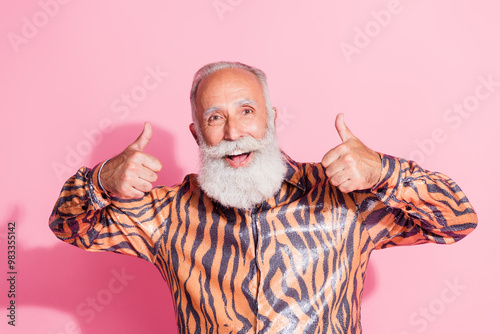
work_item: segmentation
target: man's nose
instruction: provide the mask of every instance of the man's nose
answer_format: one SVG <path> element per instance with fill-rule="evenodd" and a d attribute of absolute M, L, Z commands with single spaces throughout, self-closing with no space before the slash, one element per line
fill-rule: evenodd
<path fill-rule="evenodd" d="M 243 136 L 244 136 L 244 130 L 243 126 L 239 120 L 238 120 L 234 117 L 228 117 L 225 124 L 224 129 L 224 139 L 226 140 L 233 141 L 238 139 Z"/>

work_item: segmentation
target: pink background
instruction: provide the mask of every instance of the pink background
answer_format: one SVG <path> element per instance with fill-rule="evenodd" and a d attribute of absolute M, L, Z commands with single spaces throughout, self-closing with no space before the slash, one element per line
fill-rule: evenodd
<path fill-rule="evenodd" d="M 168 289 L 155 267 L 142 260 L 113 254 L 90 254 L 56 240 L 46 224 L 63 182 L 81 166 L 91 166 L 121 151 L 139 135 L 144 121 L 151 121 L 155 132 L 147 151 L 160 159 L 165 167 L 158 184 L 170 185 L 180 181 L 186 173 L 197 171 L 197 147 L 189 132 L 190 112 L 188 94 L 193 74 L 203 64 L 219 60 L 238 60 L 261 68 L 268 74 L 272 103 L 279 109 L 278 128 L 282 148 L 298 161 L 317 161 L 340 141 L 334 127 L 335 114 L 345 112 L 347 125 L 366 144 L 377 151 L 418 160 L 426 169 L 441 171 L 453 178 L 467 194 L 479 215 L 479 228 L 461 242 L 452 246 L 426 245 L 373 252 L 362 305 L 362 324 L 365 333 L 483 333 L 498 327 L 499 293 L 497 196 L 499 156 L 500 84 L 485 87 L 481 80 L 500 82 L 500 6 L 497 2 L 464 0 L 276 1 L 255 0 L 139 1 L 15 0 L 0 4 L 0 109 L 2 113 L 0 140 L 2 162 L 0 166 L 1 203 L 0 218 L 0 326 L 2 333 L 175 333 L 175 319 Z M 17 222 L 17 327 L 7 326 L 6 243 L 8 221 Z M 143 87 L 143 79 L 156 70 L 164 73 L 149 82 L 149 91 Z M 461 104 L 467 104 L 462 115 L 449 109 Z M 126 279 L 118 285 L 114 275 L 125 272 Z M 99 309 L 92 311 L 88 301 L 96 298 Z M 121 100 L 131 94 L 131 107 Z"/>

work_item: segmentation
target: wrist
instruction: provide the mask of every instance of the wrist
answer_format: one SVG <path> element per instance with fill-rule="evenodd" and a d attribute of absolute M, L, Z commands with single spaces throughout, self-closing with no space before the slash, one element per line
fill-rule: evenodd
<path fill-rule="evenodd" d="M 372 185 L 372 188 L 378 184 L 379 184 L 381 179 L 382 173 L 382 157 L 380 153 L 376 152 L 374 152 L 376 155 L 375 162 L 376 160 L 376 167 L 373 169 L 375 170 L 373 178 L 374 181 Z"/>
<path fill-rule="evenodd" d="M 110 159 L 107 159 L 107 160 L 103 162 L 99 168 L 97 176 L 98 185 L 101 190 L 109 197 L 110 195 L 109 191 L 104 187 L 101 181 L 101 173 L 102 169 Z"/>

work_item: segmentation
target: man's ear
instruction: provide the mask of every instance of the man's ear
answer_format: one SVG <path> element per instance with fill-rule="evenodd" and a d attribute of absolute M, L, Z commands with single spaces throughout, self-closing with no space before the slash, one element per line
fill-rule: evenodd
<path fill-rule="evenodd" d="M 276 123 L 277 119 L 278 111 L 276 107 L 272 107 L 272 109 L 273 109 L 275 113 L 274 118 L 274 127 L 276 130 Z"/>
<path fill-rule="evenodd" d="M 193 137 L 198 145 L 200 145 L 200 144 L 197 132 L 196 131 L 194 123 L 192 123 L 189 125 L 189 129 Z"/>

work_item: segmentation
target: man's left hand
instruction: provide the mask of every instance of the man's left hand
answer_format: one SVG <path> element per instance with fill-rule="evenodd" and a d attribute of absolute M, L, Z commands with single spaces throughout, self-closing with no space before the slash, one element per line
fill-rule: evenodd
<path fill-rule="evenodd" d="M 381 173 L 381 159 L 379 154 L 365 146 L 349 129 L 344 122 L 344 116 L 342 113 L 337 115 L 335 122 L 336 129 L 342 141 L 342 143 L 326 153 L 321 162 L 326 169 L 326 175 L 328 176 L 330 183 L 341 191 L 346 193 L 357 190 L 371 189 L 379 180 Z"/>

